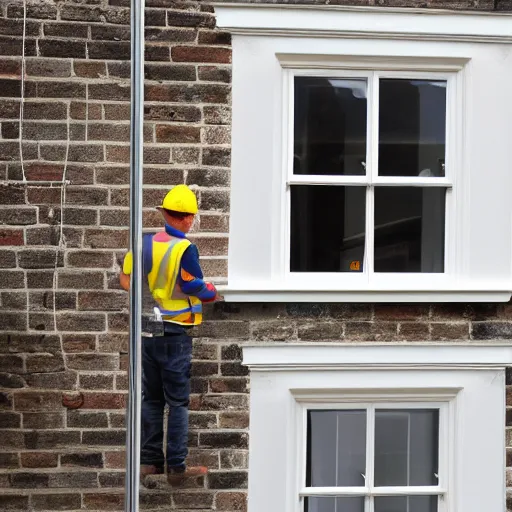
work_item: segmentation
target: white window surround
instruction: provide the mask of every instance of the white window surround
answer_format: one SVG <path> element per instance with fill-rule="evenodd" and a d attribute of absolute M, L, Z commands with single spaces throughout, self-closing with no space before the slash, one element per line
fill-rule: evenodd
<path fill-rule="evenodd" d="M 512 16 L 428 10 L 271 5 L 216 4 L 217 26 L 233 33 L 233 118 L 231 206 L 228 281 L 222 292 L 228 301 L 365 302 L 508 301 L 512 294 L 512 209 L 509 198 L 512 182 L 512 98 L 508 92 L 512 87 Z M 453 92 L 448 111 L 449 121 L 447 169 L 454 184 L 447 201 L 446 273 L 442 274 L 374 274 L 371 280 L 361 281 L 361 275 L 343 273 L 316 275 L 289 272 L 289 217 L 287 197 L 288 147 L 290 138 L 288 90 L 290 77 L 296 72 L 341 75 L 346 71 L 380 70 L 405 76 L 421 72 L 428 76 L 446 76 L 453 80 Z"/>
<path fill-rule="evenodd" d="M 385 403 L 408 404 L 443 404 L 447 411 L 440 441 L 442 447 L 441 460 L 445 476 L 440 485 L 444 497 L 441 512 L 505 511 L 505 366 L 512 364 L 512 345 L 462 345 L 388 344 L 265 344 L 244 346 L 243 362 L 251 369 L 249 483 L 248 512 L 301 512 L 299 496 L 303 490 L 301 476 L 304 465 L 304 410 L 310 405 L 325 404 L 329 408 L 345 404 Z M 370 493 L 378 495 L 380 491 L 375 487 Z"/>

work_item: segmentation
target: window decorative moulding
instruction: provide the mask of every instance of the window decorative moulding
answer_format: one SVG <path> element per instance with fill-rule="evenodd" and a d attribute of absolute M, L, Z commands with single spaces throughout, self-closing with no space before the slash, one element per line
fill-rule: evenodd
<path fill-rule="evenodd" d="M 365 511 L 371 510 L 377 496 L 404 495 L 440 495 L 437 512 L 480 512 L 484 510 L 505 510 L 505 367 L 512 364 L 512 347 L 504 345 L 346 344 L 315 344 L 270 344 L 248 345 L 243 348 L 243 363 L 249 367 L 251 378 L 250 412 L 251 432 L 250 440 L 248 512 L 303 512 L 305 496 L 365 496 Z M 306 486 L 307 416 L 311 410 L 363 410 L 364 408 L 400 410 L 415 409 L 438 409 L 442 411 L 439 434 L 439 474 L 441 479 L 436 487 L 403 487 L 377 488 L 372 485 L 372 462 L 367 458 L 366 475 L 370 481 L 362 488 L 318 488 Z M 367 446 L 372 447 L 376 437 L 369 432 Z"/>
<path fill-rule="evenodd" d="M 341 7 L 329 6 L 248 5 L 216 3 L 217 27 L 233 33 L 233 102 L 231 203 L 228 284 L 221 289 L 227 301 L 366 302 L 507 302 L 512 294 L 512 204 L 508 198 L 512 189 L 512 95 L 512 16 L 504 14 L 472 13 L 431 10 Z M 358 176 L 302 176 L 293 173 L 294 124 L 293 80 L 298 76 L 338 78 L 362 77 L 368 80 L 368 148 L 365 161 L 367 194 L 364 256 L 349 267 L 358 271 L 291 271 L 291 211 L 290 190 L 295 186 L 362 186 Z M 444 266 L 442 271 L 375 272 L 374 264 L 374 187 L 396 185 L 400 180 L 379 177 L 378 87 L 371 87 L 381 78 L 446 80 L 446 160 L 437 158 L 442 177 L 419 177 L 415 187 L 446 187 L 444 235 Z"/>

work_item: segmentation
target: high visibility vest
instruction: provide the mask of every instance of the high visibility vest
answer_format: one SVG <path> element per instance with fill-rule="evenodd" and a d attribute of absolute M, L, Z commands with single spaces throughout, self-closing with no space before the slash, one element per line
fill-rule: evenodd
<path fill-rule="evenodd" d="M 151 270 L 147 275 L 147 280 L 150 291 L 159 308 L 164 320 L 186 326 L 199 325 L 202 321 L 202 303 L 198 298 L 186 295 L 181 290 L 178 279 L 181 260 L 185 251 L 191 244 L 190 240 L 172 237 L 169 241 L 161 242 L 152 240 L 151 249 L 152 264 Z"/>

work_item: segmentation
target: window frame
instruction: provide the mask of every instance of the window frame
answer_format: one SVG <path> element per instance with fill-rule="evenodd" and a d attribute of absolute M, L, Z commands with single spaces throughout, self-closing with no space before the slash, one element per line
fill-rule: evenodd
<path fill-rule="evenodd" d="M 243 364 L 249 367 L 251 380 L 250 413 L 248 512 L 299 512 L 299 498 L 302 482 L 300 432 L 304 432 L 302 404 L 326 404 L 379 402 L 406 403 L 449 403 L 450 420 L 447 425 L 447 438 L 452 441 L 446 452 L 446 485 L 449 491 L 446 495 L 444 512 L 480 512 L 484 510 L 504 510 L 506 496 L 505 463 L 505 367 L 512 365 L 512 347 L 508 345 L 444 344 L 438 345 L 416 344 L 290 344 L 276 343 L 243 346 Z"/>
<path fill-rule="evenodd" d="M 512 186 L 512 175 L 510 171 L 512 127 L 507 116 L 496 114 L 511 108 L 509 91 L 512 80 L 512 26 L 509 15 L 498 13 L 470 13 L 429 9 L 406 9 L 366 7 L 240 4 L 215 4 L 218 27 L 233 33 L 232 126 L 230 232 L 228 258 L 228 283 L 219 290 L 229 302 L 508 302 L 512 294 L 512 218 L 508 191 Z M 354 70 L 366 69 L 372 60 L 390 71 L 420 71 L 457 72 L 461 77 L 456 92 L 465 119 L 455 134 L 461 157 L 458 165 L 465 178 L 457 181 L 452 195 L 456 210 L 457 225 L 446 228 L 455 232 L 461 243 L 449 239 L 445 251 L 454 258 L 453 271 L 447 266 L 443 274 L 422 274 L 420 279 L 391 279 L 377 274 L 373 283 L 348 283 L 346 277 L 343 286 L 328 279 L 285 279 L 286 260 L 282 249 L 283 231 L 287 226 L 281 186 L 286 145 L 283 135 L 288 117 L 283 118 L 283 99 L 286 95 L 285 71 L 290 68 L 331 70 L 341 67 Z"/>
<path fill-rule="evenodd" d="M 453 451 L 454 441 L 453 437 L 456 406 L 456 395 L 404 395 L 373 392 L 366 394 L 362 393 L 348 397 L 342 394 L 310 396 L 304 396 L 299 393 L 294 395 L 296 403 L 295 410 L 297 428 L 296 433 L 298 470 L 297 474 L 296 495 L 298 499 L 294 512 L 304 512 L 304 497 L 364 497 L 364 512 L 370 512 L 374 510 L 372 498 L 380 496 L 438 496 L 438 512 L 448 512 L 447 505 L 450 499 L 450 476 L 453 471 L 450 464 L 454 457 Z M 372 486 L 374 477 L 375 409 L 401 409 L 405 410 L 422 409 L 439 409 L 439 441 L 438 446 L 439 484 L 435 486 Z M 366 482 L 371 482 L 363 487 L 306 487 L 307 457 L 307 412 L 314 409 L 329 410 L 358 410 L 363 409 L 367 410 L 366 426 Z"/>
<path fill-rule="evenodd" d="M 463 90 L 459 82 L 464 80 L 463 68 L 447 71 L 444 66 L 424 64 L 420 67 L 407 59 L 402 59 L 400 71 L 396 69 L 396 62 L 388 63 L 382 59 L 370 61 L 356 70 L 353 61 L 339 59 L 328 69 L 315 66 L 313 62 L 303 62 L 302 67 L 289 66 L 283 61 L 283 154 L 281 202 L 284 207 L 283 221 L 284 232 L 276 259 L 280 261 L 278 273 L 282 274 L 284 281 L 297 284 L 302 281 L 308 283 L 335 283 L 342 288 L 346 286 L 384 286 L 401 281 L 414 282 L 413 286 L 421 287 L 432 281 L 457 277 L 456 251 L 462 244 L 458 224 L 456 203 L 457 189 L 462 182 L 460 174 L 463 156 L 457 136 L 465 122 L 463 108 L 464 101 Z M 298 175 L 293 174 L 294 120 L 294 78 L 303 76 L 310 77 L 367 79 L 367 106 L 366 163 L 367 173 L 361 176 L 345 175 L 332 176 Z M 379 80 L 388 78 L 404 79 L 441 80 L 447 82 L 446 103 L 445 178 L 398 177 L 378 177 L 379 140 Z M 360 273 L 340 272 L 294 272 L 290 271 L 291 245 L 291 187 L 299 185 L 365 186 L 366 191 L 366 213 L 364 270 Z M 444 273 L 380 273 L 374 271 L 374 187 L 391 186 L 432 187 L 445 189 Z"/>

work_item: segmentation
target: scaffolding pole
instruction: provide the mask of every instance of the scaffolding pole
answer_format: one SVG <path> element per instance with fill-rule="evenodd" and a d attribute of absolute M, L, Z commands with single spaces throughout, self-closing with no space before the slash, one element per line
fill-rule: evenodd
<path fill-rule="evenodd" d="M 130 292 L 129 345 L 129 392 L 126 425 L 127 429 L 126 446 L 126 467 L 125 512 L 138 512 L 139 508 L 141 404 L 141 325 L 142 303 L 142 215 L 143 155 L 143 119 L 144 97 L 144 0 L 131 0 L 131 107 L 130 156 L 130 247 L 133 257 Z"/>

